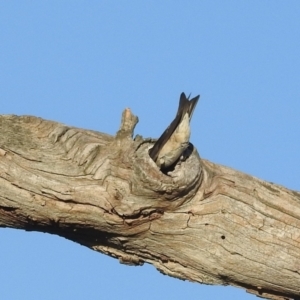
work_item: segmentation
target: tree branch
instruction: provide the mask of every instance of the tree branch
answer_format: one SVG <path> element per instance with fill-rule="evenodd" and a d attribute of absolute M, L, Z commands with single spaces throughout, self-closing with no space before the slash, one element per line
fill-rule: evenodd
<path fill-rule="evenodd" d="M 137 265 L 146 262 L 152 264 L 164 274 L 201 283 L 240 286 L 261 297 L 276 299 L 299 299 L 300 289 L 300 199 L 299 193 L 210 162 L 200 158 L 195 147 L 189 157 L 178 164 L 167 175 L 162 173 L 147 153 L 153 145 L 153 141 L 139 136 L 132 140 L 133 130 L 138 120 L 128 109 L 123 112 L 122 126 L 115 137 L 93 131 L 79 129 L 34 117 L 0 116 L 0 226 L 53 233 L 64 237 L 98 251 L 117 258 L 123 263 Z"/>

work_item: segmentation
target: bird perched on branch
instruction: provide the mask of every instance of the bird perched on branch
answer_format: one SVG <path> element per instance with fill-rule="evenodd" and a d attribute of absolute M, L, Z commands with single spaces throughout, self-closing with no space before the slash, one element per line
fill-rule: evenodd
<path fill-rule="evenodd" d="M 155 161 L 158 167 L 165 169 L 173 165 L 180 157 L 189 145 L 190 131 L 190 121 L 194 110 L 197 103 L 199 99 L 200 95 L 197 96 L 189 100 L 184 93 L 181 93 L 179 103 L 179 105 L 176 117 L 156 142 L 149 152 L 150 157 Z"/>

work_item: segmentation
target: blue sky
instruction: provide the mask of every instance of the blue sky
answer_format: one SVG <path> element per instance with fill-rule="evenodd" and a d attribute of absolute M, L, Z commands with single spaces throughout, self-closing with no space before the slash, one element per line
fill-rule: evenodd
<path fill-rule="evenodd" d="M 192 119 L 192 141 L 202 157 L 292 189 L 299 190 L 300 164 L 299 122 L 300 108 L 300 1 L 79 1 L 10 1 L 0 1 L 0 114 L 33 115 L 79 127 L 115 134 L 119 127 L 122 110 L 129 106 L 140 121 L 134 133 L 148 137 L 158 137 L 175 115 L 180 92 L 202 95 Z M 238 288 L 208 286 L 182 281 L 162 275 L 151 266 L 131 267 L 121 265 L 118 261 L 56 236 L 1 228 L 0 273 L 1 299 L 50 299 L 202 299 L 258 299 Z"/>

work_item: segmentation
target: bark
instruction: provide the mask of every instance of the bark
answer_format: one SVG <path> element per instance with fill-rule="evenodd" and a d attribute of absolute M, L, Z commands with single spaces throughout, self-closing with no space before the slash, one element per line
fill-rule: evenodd
<path fill-rule="evenodd" d="M 134 265 L 150 262 L 162 273 L 182 279 L 213 285 L 231 285 L 244 288 L 249 292 L 265 298 L 276 299 L 299 299 L 300 289 L 300 193 L 256 178 L 200 158 L 195 147 L 190 156 L 167 174 L 163 174 L 149 156 L 148 152 L 154 141 L 139 136 L 132 138 L 133 130 L 138 120 L 127 108 L 123 114 L 121 127 L 115 137 L 98 132 L 80 129 L 30 116 L 0 116 L 0 226 L 53 233 L 118 259 L 123 263 Z"/>

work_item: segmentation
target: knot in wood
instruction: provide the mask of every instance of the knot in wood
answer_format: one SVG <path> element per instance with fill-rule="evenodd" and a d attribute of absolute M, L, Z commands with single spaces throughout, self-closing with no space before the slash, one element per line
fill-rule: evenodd
<path fill-rule="evenodd" d="M 139 181 L 134 183 L 135 189 L 135 193 L 147 195 L 154 199 L 158 199 L 170 201 L 181 200 L 179 202 L 186 201 L 195 195 L 201 184 L 202 180 L 202 173 L 201 160 L 195 148 L 190 156 L 184 161 L 179 162 L 175 167 L 166 174 L 162 172 L 152 159 L 150 157 L 148 152 L 152 145 L 150 142 L 143 142 L 136 152 L 135 157 L 134 169 L 135 177 Z"/>

